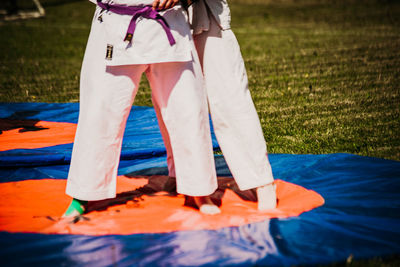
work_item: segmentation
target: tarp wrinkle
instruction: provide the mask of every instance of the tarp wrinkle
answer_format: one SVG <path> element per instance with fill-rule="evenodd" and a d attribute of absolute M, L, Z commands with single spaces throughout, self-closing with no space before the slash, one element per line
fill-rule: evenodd
<path fill-rule="evenodd" d="M 355 259 L 376 257 L 400 253 L 400 162 L 343 153 L 322 155 L 307 155 L 273 154 L 269 156 L 275 178 L 312 190 L 321 195 L 325 201 L 324 205 L 294 217 L 269 219 L 243 225 L 212 230 L 194 230 L 139 234 L 86 236 L 87 235 L 18 233 L 0 232 L 0 259 L 5 265 L 20 266 L 32 265 L 45 266 L 192 266 L 282 266 L 324 264 L 346 260 L 350 255 Z M 153 108 L 133 106 L 126 130 L 118 173 L 130 177 L 143 176 L 168 175 L 165 152 Z M 0 178 L 3 185 L 7 182 L 44 182 L 36 180 L 51 178 L 65 179 L 68 172 L 72 143 L 65 143 L 45 147 L 10 149 L 0 152 Z M 1 130 L 0 141 L 4 133 L 15 131 L 21 137 L 25 134 L 44 133 L 52 128 L 38 123 L 45 122 L 77 124 L 79 104 L 15 103 L 2 103 L 0 107 Z M 231 175 L 222 156 L 215 156 L 218 175 L 227 177 Z M 0 225 L 4 224 L 4 212 L 0 217 Z M 29 120 L 28 124 L 21 124 L 23 120 Z M 113 225 L 110 220 L 108 228 L 112 229 Z M 66 181 L 50 179 L 61 183 Z M 148 221 L 155 225 L 160 222 Z M 52 192 L 43 192 L 46 196 Z M 194 218 L 187 217 L 188 222 Z"/>

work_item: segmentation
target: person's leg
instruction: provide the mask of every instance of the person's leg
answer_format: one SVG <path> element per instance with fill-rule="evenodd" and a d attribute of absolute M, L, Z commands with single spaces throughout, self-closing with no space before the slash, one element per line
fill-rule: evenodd
<path fill-rule="evenodd" d="M 104 32 L 97 20 L 93 20 L 92 30 L 89 38 L 81 71 L 80 94 L 80 112 L 71 161 L 67 184 L 66 193 L 74 198 L 70 206 L 84 207 L 85 201 L 99 200 L 116 197 L 116 179 L 123 135 L 127 118 L 131 109 L 131 106 L 139 84 L 140 76 L 147 66 L 141 65 L 107 67 L 104 60 L 105 51 Z M 76 213 L 67 208 L 66 216 Z M 82 214 L 83 210 L 78 212 Z"/>
<path fill-rule="evenodd" d="M 107 67 L 106 73 L 96 72 L 95 66 L 87 73 L 82 73 L 80 113 L 79 120 L 73 150 L 68 178 L 66 193 L 71 196 L 76 200 L 83 200 L 87 201 L 98 200 L 115 197 L 116 193 L 116 179 L 123 136 L 127 118 L 131 109 L 132 103 L 138 87 L 141 74 L 146 66 L 138 65 L 122 66 Z"/>
<path fill-rule="evenodd" d="M 276 207 L 276 197 L 273 182 L 274 181 L 270 164 L 268 159 L 266 146 L 260 122 L 251 97 L 245 68 L 238 43 L 232 31 L 228 30 L 221 31 L 215 20 L 211 19 L 210 30 L 194 37 L 197 49 L 203 69 L 207 91 L 210 111 L 216 136 L 229 168 L 241 190 L 256 188 L 259 200 L 259 210 L 272 208 Z"/>
<path fill-rule="evenodd" d="M 210 214 L 219 213 L 218 207 L 213 204 L 208 196 L 216 190 L 217 184 L 210 131 L 207 105 L 200 65 L 194 62 L 177 62 L 153 64 L 147 73 L 153 93 L 153 99 L 160 122 L 161 127 L 165 126 L 164 132 L 164 140 L 168 140 L 165 145 L 172 147 L 169 150 L 173 151 L 173 161 L 175 168 L 177 183 L 177 192 L 189 196 L 193 196 L 201 212 Z"/>
<path fill-rule="evenodd" d="M 152 101 L 153 105 L 156 115 L 159 126 L 160 131 L 163 139 L 166 150 L 167 156 L 168 176 L 171 177 L 176 177 L 174 160 L 173 155 L 173 153 L 170 142 L 169 135 L 162 117 L 160 109 L 157 102 L 154 97 L 154 95 L 152 92 Z"/>
<path fill-rule="evenodd" d="M 139 84 L 140 75 L 144 69 L 142 65 L 121 66 L 107 67 L 107 71 L 96 72 L 95 66 L 87 73 L 82 73 L 80 110 L 79 119 L 72 155 L 67 187 L 67 194 L 82 200 L 97 200 L 115 197 L 115 179 L 117 171 L 120 154 L 123 135 L 127 118 L 131 109 L 132 103 Z"/>
<path fill-rule="evenodd" d="M 167 156 L 167 163 L 169 174 L 168 172 L 169 177 L 176 177 L 174 159 L 169 137 L 169 134 L 167 130 L 159 107 L 157 101 L 156 102 L 152 93 L 152 100 L 153 104 L 156 114 L 159 126 L 163 139 L 166 148 Z M 216 208 L 215 204 L 214 204 L 209 196 L 205 196 L 203 197 L 194 197 L 194 201 L 196 205 L 202 213 L 209 214 L 215 214 L 220 213 L 220 210 Z"/>

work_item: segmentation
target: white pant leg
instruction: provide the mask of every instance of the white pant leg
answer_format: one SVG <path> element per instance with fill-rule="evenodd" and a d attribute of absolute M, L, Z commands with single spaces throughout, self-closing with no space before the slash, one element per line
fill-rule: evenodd
<path fill-rule="evenodd" d="M 80 113 L 71 162 L 66 191 L 68 195 L 81 200 L 97 200 L 115 197 L 116 189 L 116 178 L 123 135 L 127 118 L 138 87 L 141 74 L 147 69 L 147 73 L 154 97 L 160 109 L 171 139 L 171 146 L 174 150 L 177 173 L 177 188 L 179 193 L 196 196 L 208 195 L 215 191 L 217 185 L 212 150 L 211 138 L 209 130 L 208 112 L 200 65 L 195 52 L 193 61 L 188 62 L 161 63 L 150 65 L 106 66 L 105 62 L 106 32 L 102 23 L 98 23 L 95 16 L 93 21 L 81 72 Z"/>
<path fill-rule="evenodd" d="M 145 71 L 146 65 L 106 67 L 104 60 L 105 55 L 104 32 L 100 23 L 93 23 L 86 50 L 81 72 L 80 95 L 80 112 L 73 150 L 66 191 L 68 195 L 81 200 L 98 200 L 116 197 L 116 178 L 121 149 L 121 144 L 127 118 L 131 109 L 132 103 L 138 87 L 141 74 Z"/>
<path fill-rule="evenodd" d="M 210 31 L 196 35 L 194 39 L 203 69 L 208 97 L 210 111 L 216 136 L 230 170 L 240 189 L 245 190 L 261 186 L 273 182 L 272 170 L 267 155 L 267 150 L 260 122 L 250 94 L 246 72 L 239 45 L 234 34 L 230 29 L 221 31 L 214 19 L 211 19 Z"/>
<path fill-rule="evenodd" d="M 207 102 L 200 65 L 197 60 L 197 54 L 192 62 L 174 62 L 153 64 L 146 73 L 153 92 L 153 99 L 161 115 L 163 123 L 165 126 L 164 135 L 167 134 L 172 151 L 175 168 L 177 183 L 177 192 L 183 194 L 193 196 L 204 196 L 213 193 L 217 188 L 217 184 L 211 137 L 209 123 Z"/>
<path fill-rule="evenodd" d="M 173 153 L 170 142 L 169 135 L 162 117 L 160 109 L 156 100 L 155 99 L 153 92 L 152 94 L 152 101 L 157 118 L 159 126 L 160 131 L 163 139 L 166 150 L 167 155 L 167 159 L 168 173 L 169 177 L 176 177 L 174 160 L 173 155 Z"/>

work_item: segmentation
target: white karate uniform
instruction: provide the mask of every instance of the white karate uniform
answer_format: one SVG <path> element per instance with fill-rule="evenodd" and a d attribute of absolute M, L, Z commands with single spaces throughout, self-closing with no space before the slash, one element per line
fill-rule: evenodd
<path fill-rule="evenodd" d="M 145 72 L 149 81 L 154 98 L 169 134 L 171 148 L 175 156 L 175 163 L 178 192 L 186 195 L 197 196 L 209 195 L 214 192 L 217 186 L 208 117 L 207 102 L 199 60 L 195 50 L 186 16 L 181 7 L 177 7 L 161 13 L 169 25 L 176 42 L 172 47 L 169 43 L 165 31 L 156 21 L 145 19 L 138 22 L 131 46 L 123 41 L 130 20 L 130 16 L 106 12 L 97 7 L 94 17 L 81 71 L 79 120 L 73 150 L 66 191 L 68 195 L 81 200 L 98 200 L 116 197 L 116 179 L 123 135 L 127 119 L 139 85 L 141 74 Z M 106 46 L 113 46 L 112 57 Z"/>
<path fill-rule="evenodd" d="M 259 119 L 250 94 L 247 76 L 239 45 L 234 34 L 230 29 L 230 12 L 226 0 L 200 0 L 191 5 L 190 14 L 196 48 L 201 62 L 207 91 L 209 107 L 213 123 L 215 133 L 221 149 L 231 172 L 241 190 L 259 187 L 273 182 L 273 173 L 268 159 L 266 145 Z M 168 145 L 169 141 L 168 132 L 161 121 L 160 126 L 167 149 L 167 158 L 170 176 L 174 176 L 175 172 L 174 163 L 175 156 Z M 160 109 L 154 104 L 157 113 Z M 162 116 L 158 115 L 159 121 Z"/>

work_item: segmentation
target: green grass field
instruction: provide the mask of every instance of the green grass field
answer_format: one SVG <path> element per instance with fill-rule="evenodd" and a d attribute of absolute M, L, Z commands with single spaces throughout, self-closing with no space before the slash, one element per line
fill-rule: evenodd
<path fill-rule="evenodd" d="M 269 146 L 269 150 L 274 153 L 321 153 L 344 152 L 400 160 L 400 142 L 399 113 L 400 105 L 400 4 L 365 1 L 272 1 L 268 5 L 258 0 L 252 9 L 243 1 L 237 1 L 233 6 L 233 27 L 240 41 L 249 74 L 250 86 Z"/>
<path fill-rule="evenodd" d="M 230 1 L 232 10 L 232 26 L 238 37 L 246 63 L 252 95 L 261 120 L 270 153 L 324 153 L 345 152 L 397 160 L 400 156 L 400 4 L 394 1 L 290 1 L 237 0 Z M 35 20 L 1 23 L 0 34 L 5 37 L 0 44 L 1 53 L 0 102 L 77 102 L 79 98 L 79 72 L 94 7 L 88 1 L 64 1 L 48 0 L 42 1 L 47 13 L 45 18 Z M 151 105 L 149 86 L 143 78 L 143 85 L 136 99 L 135 105 Z"/>
<path fill-rule="evenodd" d="M 400 2 L 386 1 L 305 0 L 301 1 L 289 0 L 272 1 L 262 0 L 231 0 L 232 26 L 240 43 L 248 72 L 250 87 L 268 145 L 270 153 L 327 153 L 344 152 L 400 160 Z M 0 29 L 2 40 L 0 44 L 0 102 L 79 102 L 79 73 L 93 11 L 93 5 L 86 1 L 43 0 L 42 3 L 46 10 L 46 18 L 15 22 L 1 22 Z M 141 88 L 134 104 L 151 106 L 150 90 L 144 78 Z"/>
<path fill-rule="evenodd" d="M 400 159 L 400 1 L 314 0 L 229 0 L 232 11 L 232 27 L 239 41 L 248 72 L 250 88 L 261 122 L 270 153 L 314 154 L 344 152 L 396 160 Z M 14 22 L 0 22 L 0 102 L 79 102 L 79 76 L 81 63 L 90 27 L 94 6 L 87 1 L 40 0 L 46 11 L 46 16 L 40 19 Z M 351 266 L 400 266 L 398 255 L 388 259 L 375 259 L 346 263 Z M 150 90 L 144 78 L 134 105 L 151 106 Z M 22 5 L 28 5 L 29 0 L 21 0 Z M 340 262 L 331 266 L 347 265 Z"/>

